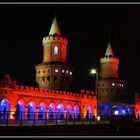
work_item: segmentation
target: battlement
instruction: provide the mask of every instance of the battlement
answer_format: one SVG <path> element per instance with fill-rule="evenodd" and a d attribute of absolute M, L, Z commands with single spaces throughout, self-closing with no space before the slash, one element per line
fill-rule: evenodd
<path fill-rule="evenodd" d="M 44 44 L 52 42 L 52 43 L 55 42 L 59 42 L 67 45 L 68 43 L 68 39 L 64 38 L 66 37 L 58 36 L 46 36 L 48 37 L 44 37 L 43 40 L 43 44 Z"/>
<path fill-rule="evenodd" d="M 70 97 L 74 97 L 79 98 L 88 97 L 86 98 L 96 96 L 94 92 L 94 91 L 85 90 L 81 90 L 80 93 L 78 93 L 66 91 L 53 90 L 40 88 L 34 87 L 25 86 L 21 85 L 16 85 L 15 90 L 15 91 L 20 92 L 21 90 L 23 94 L 26 93 L 37 94 L 41 95 L 43 94 L 50 95 L 54 95 L 58 96 L 56 95 L 60 96 L 61 95 L 67 97 L 65 96 Z"/>
<path fill-rule="evenodd" d="M 83 95 L 91 95 L 96 96 L 95 92 L 93 91 L 86 90 L 82 90 L 79 92 Z"/>
<path fill-rule="evenodd" d="M 119 59 L 115 57 L 104 57 L 100 59 L 100 63 L 106 63 L 110 62 L 118 64 L 119 63 Z"/>

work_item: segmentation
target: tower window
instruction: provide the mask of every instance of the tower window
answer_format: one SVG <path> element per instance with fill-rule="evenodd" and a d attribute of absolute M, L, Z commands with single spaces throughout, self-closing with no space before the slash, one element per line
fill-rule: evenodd
<path fill-rule="evenodd" d="M 112 82 L 112 86 L 115 86 L 114 82 L 113 84 Z"/>
<path fill-rule="evenodd" d="M 72 72 L 70 72 L 70 75 L 72 75 Z"/>
<path fill-rule="evenodd" d="M 54 49 L 54 55 L 58 55 L 58 46 L 55 46 Z"/>
<path fill-rule="evenodd" d="M 58 69 L 55 69 L 55 73 L 58 73 Z"/>
<path fill-rule="evenodd" d="M 63 68 L 62 73 L 64 73 L 64 69 Z"/>

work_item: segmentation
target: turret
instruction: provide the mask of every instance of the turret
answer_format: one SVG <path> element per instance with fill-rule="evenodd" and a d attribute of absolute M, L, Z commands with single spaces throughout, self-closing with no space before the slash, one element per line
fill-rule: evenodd
<path fill-rule="evenodd" d="M 114 58 L 114 53 L 111 46 L 110 41 L 107 46 L 106 52 L 104 57 L 100 59 L 100 64 L 101 68 L 100 75 L 98 83 L 98 94 L 99 102 L 102 104 L 104 104 L 112 102 L 119 102 L 122 97 L 122 95 L 124 91 L 124 81 L 123 81 L 118 78 L 118 69 L 119 59 L 115 57 Z"/>
<path fill-rule="evenodd" d="M 61 34 L 60 30 L 56 17 L 54 17 L 50 30 L 49 35 L 43 38 L 43 43 L 42 41 L 43 49 L 43 63 L 40 64 L 35 67 L 36 71 L 36 81 L 39 85 L 39 87 L 44 88 L 59 90 L 68 90 L 71 83 L 72 83 L 73 79 L 73 68 L 69 65 L 67 63 L 66 58 L 67 54 L 67 50 L 68 40 Z"/>
<path fill-rule="evenodd" d="M 110 41 L 107 46 L 106 52 L 104 57 L 100 59 L 101 70 L 100 75 L 101 78 L 118 78 L 118 69 L 119 59 L 115 57 L 114 58 L 114 54 L 110 43 Z"/>
<path fill-rule="evenodd" d="M 66 55 L 68 40 L 64 37 L 61 35 L 60 29 L 56 18 L 56 16 L 53 20 L 50 31 L 48 36 L 43 38 L 43 43 L 42 41 L 43 49 L 43 62 L 51 62 L 55 61 L 59 62 L 66 63 Z"/>

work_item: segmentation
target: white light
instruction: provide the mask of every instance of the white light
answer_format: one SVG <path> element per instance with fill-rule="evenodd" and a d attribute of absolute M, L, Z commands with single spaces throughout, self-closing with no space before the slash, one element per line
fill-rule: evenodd
<path fill-rule="evenodd" d="M 66 72 L 68 75 L 68 70 Z"/>
<path fill-rule="evenodd" d="M 121 87 L 121 84 L 120 85 Z"/>
<path fill-rule="evenodd" d="M 100 116 L 97 116 L 98 123 L 100 120 Z"/>
<path fill-rule="evenodd" d="M 123 88 L 123 83 L 122 86 Z"/>
<path fill-rule="evenodd" d="M 113 113 L 116 115 L 120 114 L 119 113 L 119 111 L 117 110 Z"/>
<path fill-rule="evenodd" d="M 91 74 L 96 74 L 97 73 L 95 69 L 92 69 L 91 72 Z"/>
<path fill-rule="evenodd" d="M 115 86 L 114 82 L 113 84 L 112 82 L 112 86 Z"/>
<path fill-rule="evenodd" d="M 70 75 L 72 75 L 72 72 L 70 72 Z"/>
<path fill-rule="evenodd" d="M 64 69 L 63 68 L 62 73 L 64 73 Z"/>
<path fill-rule="evenodd" d="M 58 69 L 55 69 L 55 72 L 58 73 Z"/>
<path fill-rule="evenodd" d="M 59 106 L 56 108 L 60 109 L 61 107 L 61 105 L 57 105 Z"/>
<path fill-rule="evenodd" d="M 54 55 L 58 55 L 58 46 L 55 46 L 54 49 Z"/>

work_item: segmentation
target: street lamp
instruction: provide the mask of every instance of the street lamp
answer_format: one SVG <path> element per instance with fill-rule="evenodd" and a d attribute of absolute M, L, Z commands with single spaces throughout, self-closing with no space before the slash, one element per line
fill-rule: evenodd
<path fill-rule="evenodd" d="M 97 119 L 99 116 L 99 109 L 98 96 L 98 88 L 97 90 L 98 86 L 98 73 L 96 69 L 92 69 L 91 72 L 91 74 L 96 75 L 96 78 L 95 91 L 97 99 Z"/>

